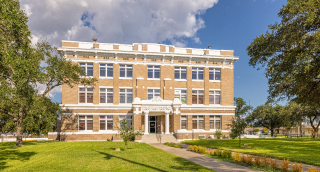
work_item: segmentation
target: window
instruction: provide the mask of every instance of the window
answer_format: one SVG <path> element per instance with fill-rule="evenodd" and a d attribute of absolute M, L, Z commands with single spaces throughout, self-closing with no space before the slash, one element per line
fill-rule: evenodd
<path fill-rule="evenodd" d="M 91 116 L 79 116 L 79 130 L 93 130 L 93 117 Z"/>
<path fill-rule="evenodd" d="M 132 115 L 128 115 L 124 116 L 119 116 L 119 121 L 123 120 L 124 119 L 128 120 L 127 121 L 127 126 L 132 129 Z M 119 122 L 119 124 L 120 129 L 121 127 Z"/>
<path fill-rule="evenodd" d="M 121 78 L 132 78 L 132 65 L 119 65 L 120 77 Z"/>
<path fill-rule="evenodd" d="M 182 104 L 186 104 L 187 102 L 187 90 L 175 90 L 175 98 L 178 98 L 181 102 Z"/>
<path fill-rule="evenodd" d="M 203 68 L 192 68 L 192 80 L 203 80 L 204 71 Z"/>
<path fill-rule="evenodd" d="M 221 69 L 214 68 L 210 68 L 209 71 L 209 81 L 220 81 L 220 78 L 221 74 L 220 76 L 221 70 Z"/>
<path fill-rule="evenodd" d="M 84 70 L 86 72 L 87 76 L 93 76 L 93 63 L 80 63 L 80 68 Z"/>
<path fill-rule="evenodd" d="M 160 79 L 160 66 L 148 66 L 148 79 Z"/>
<path fill-rule="evenodd" d="M 219 91 L 210 91 L 209 89 L 209 104 L 220 104 L 221 92 Z"/>
<path fill-rule="evenodd" d="M 221 119 L 220 121 L 221 117 L 222 116 L 210 116 L 210 129 L 221 129 Z"/>
<path fill-rule="evenodd" d="M 100 130 L 113 130 L 113 116 L 100 116 Z"/>
<path fill-rule="evenodd" d="M 193 116 L 192 119 L 192 125 L 193 129 L 204 129 L 204 116 Z"/>
<path fill-rule="evenodd" d="M 93 88 L 79 88 L 79 103 L 93 103 Z"/>
<path fill-rule="evenodd" d="M 192 90 L 192 104 L 204 104 L 204 91 L 202 90 Z"/>
<path fill-rule="evenodd" d="M 181 116 L 181 129 L 187 129 L 187 116 Z"/>
<path fill-rule="evenodd" d="M 133 97 L 132 93 L 132 89 L 120 89 L 120 103 L 123 104 L 132 103 L 132 95 Z"/>
<path fill-rule="evenodd" d="M 148 100 L 150 100 L 157 96 L 160 97 L 160 89 L 148 89 Z"/>
<path fill-rule="evenodd" d="M 175 67 L 175 71 L 174 69 L 175 73 L 175 80 L 186 80 L 186 76 L 187 72 L 186 67 Z"/>
<path fill-rule="evenodd" d="M 113 89 L 111 88 L 100 88 L 100 103 L 113 103 Z"/>
<path fill-rule="evenodd" d="M 113 77 L 113 64 L 100 64 L 100 77 L 114 78 Z"/>

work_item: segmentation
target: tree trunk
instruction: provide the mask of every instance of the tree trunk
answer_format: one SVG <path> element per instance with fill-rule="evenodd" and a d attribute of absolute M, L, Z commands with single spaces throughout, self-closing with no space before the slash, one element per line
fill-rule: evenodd
<path fill-rule="evenodd" d="M 274 135 L 274 129 L 272 127 L 271 132 L 271 137 L 275 136 Z"/>
<path fill-rule="evenodd" d="M 300 122 L 300 136 L 302 139 L 303 134 L 302 136 L 302 122 Z"/>
<path fill-rule="evenodd" d="M 239 147 L 241 147 L 241 134 L 239 137 Z"/>
<path fill-rule="evenodd" d="M 125 147 L 124 151 L 126 151 L 127 145 L 127 143 L 125 143 Z"/>
<path fill-rule="evenodd" d="M 16 138 L 17 136 L 16 141 L 16 146 L 21 146 L 23 145 L 22 138 L 23 137 L 22 124 L 24 113 L 22 108 L 20 106 L 19 113 L 19 114 L 16 121 L 16 125 L 17 129 L 16 134 L 17 135 Z"/>

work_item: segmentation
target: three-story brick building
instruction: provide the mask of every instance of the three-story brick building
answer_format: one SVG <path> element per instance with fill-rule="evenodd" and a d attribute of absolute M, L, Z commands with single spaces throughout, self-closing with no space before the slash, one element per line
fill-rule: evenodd
<path fill-rule="evenodd" d="M 80 85 L 71 88 L 65 85 L 62 86 L 62 114 L 58 116 L 58 126 L 57 132 L 49 133 L 49 139 L 74 140 L 93 140 L 120 139 L 116 135 L 119 125 L 119 120 L 126 118 L 135 131 L 140 129 L 146 134 L 158 133 L 167 134 L 174 134 L 177 140 L 196 139 L 201 136 L 206 138 L 214 134 L 217 129 L 221 130 L 224 136 L 229 137 L 229 124 L 234 116 L 234 86 L 233 67 L 238 58 L 233 55 L 233 51 L 227 50 L 196 49 L 190 48 L 179 48 L 169 45 L 146 43 L 128 45 L 124 44 L 115 44 L 88 42 L 62 41 L 62 47 L 58 47 L 58 51 L 66 58 L 79 65 L 87 73 L 88 77 L 95 77 L 99 80 L 93 87 Z M 137 137 L 137 141 L 142 139 Z"/>

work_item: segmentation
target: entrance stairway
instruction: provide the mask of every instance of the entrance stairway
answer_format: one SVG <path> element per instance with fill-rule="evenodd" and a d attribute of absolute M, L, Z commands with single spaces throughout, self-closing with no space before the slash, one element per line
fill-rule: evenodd
<path fill-rule="evenodd" d="M 143 135 L 142 138 L 142 142 L 145 143 L 160 143 L 160 141 L 161 139 L 161 143 L 169 142 L 178 143 L 178 142 L 174 136 L 172 135 L 174 134 L 146 134 L 148 135 Z M 160 138 L 157 138 L 158 137 Z"/>

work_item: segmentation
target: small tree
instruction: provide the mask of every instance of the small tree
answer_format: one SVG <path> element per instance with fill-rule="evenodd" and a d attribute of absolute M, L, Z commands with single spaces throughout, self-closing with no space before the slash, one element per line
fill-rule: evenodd
<path fill-rule="evenodd" d="M 141 129 L 137 131 L 133 131 L 132 129 L 132 125 L 125 119 L 119 121 L 120 125 L 119 129 L 118 127 L 119 133 L 118 132 L 117 136 L 120 135 L 120 136 L 123 140 L 125 144 L 125 150 L 124 148 L 125 152 L 129 141 L 136 136 L 141 135 L 143 135 L 142 131 L 141 130 Z"/>
<path fill-rule="evenodd" d="M 231 127 L 231 131 L 230 136 L 233 140 L 234 139 L 238 137 L 239 139 L 239 147 L 241 147 L 241 135 L 244 134 L 244 129 L 246 128 L 247 124 L 245 120 L 239 117 L 237 118 L 232 120 L 232 123 L 228 125 Z"/>
<path fill-rule="evenodd" d="M 222 135 L 222 133 L 220 129 L 217 129 L 214 135 L 217 139 L 220 139 Z"/>

